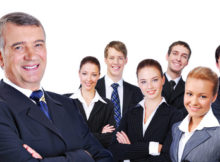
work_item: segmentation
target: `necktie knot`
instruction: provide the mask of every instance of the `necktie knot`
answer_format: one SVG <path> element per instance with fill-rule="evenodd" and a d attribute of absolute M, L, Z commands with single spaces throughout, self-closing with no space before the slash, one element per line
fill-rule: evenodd
<path fill-rule="evenodd" d="M 43 101 L 43 91 L 41 90 L 36 90 L 38 91 L 33 91 L 30 97 L 31 99 L 38 103 L 39 101 Z"/>
<path fill-rule="evenodd" d="M 38 106 L 39 106 L 41 111 L 45 114 L 47 118 L 51 120 L 51 119 L 48 108 L 46 103 L 45 98 L 43 94 L 43 91 L 41 90 L 36 90 L 38 91 L 33 91 L 30 97 L 31 99 L 35 101 Z"/>
<path fill-rule="evenodd" d="M 110 86 L 114 89 L 117 89 L 119 85 L 118 83 L 114 83 Z"/>
<path fill-rule="evenodd" d="M 175 81 L 172 80 L 169 82 L 171 86 L 172 91 L 173 90 L 176 84 Z"/>

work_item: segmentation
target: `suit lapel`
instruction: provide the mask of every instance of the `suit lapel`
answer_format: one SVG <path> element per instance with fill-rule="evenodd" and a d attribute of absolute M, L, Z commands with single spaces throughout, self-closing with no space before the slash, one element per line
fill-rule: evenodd
<path fill-rule="evenodd" d="M 169 113 L 165 107 L 162 106 L 167 103 L 162 103 L 158 108 L 155 113 L 149 125 L 144 134 L 144 139 L 146 139 L 153 136 L 152 134 L 154 134 L 156 128 L 157 130 L 158 128 L 158 127 L 160 123 L 160 122 L 157 121 L 167 122 L 165 121 L 169 118 L 167 118 L 169 114 Z"/>
<path fill-rule="evenodd" d="M 185 87 L 185 83 L 182 78 L 182 76 L 178 83 L 175 89 L 172 94 L 170 101 L 171 102 L 173 102 L 176 98 L 184 93 Z"/>
<path fill-rule="evenodd" d="M 191 137 L 186 144 L 183 152 L 182 159 L 186 159 L 185 158 L 194 148 L 203 143 L 210 138 L 210 136 L 206 129 L 201 130 L 203 131 L 195 131 L 193 135 Z"/>
<path fill-rule="evenodd" d="M 90 115 L 89 120 L 94 118 L 92 117 L 95 116 L 99 111 L 102 107 L 104 105 L 100 102 L 102 101 L 97 101 L 99 102 L 95 102 L 95 103 L 92 110 Z"/>
<path fill-rule="evenodd" d="M 96 86 L 96 88 L 100 96 L 106 97 L 106 91 L 105 87 L 106 89 L 105 84 L 105 80 L 103 76 L 102 78 L 98 80 L 98 82 Z"/>
<path fill-rule="evenodd" d="M 182 136 L 183 132 L 179 130 L 178 125 L 175 132 L 176 133 L 172 133 L 174 134 L 172 144 L 173 142 L 172 146 L 173 144 L 172 151 L 176 162 L 178 161 L 178 154 L 179 142 Z"/>
<path fill-rule="evenodd" d="M 123 83 L 123 107 L 122 111 L 123 115 L 128 111 L 129 106 L 129 102 L 127 102 L 132 100 L 132 93 L 131 93 L 129 88 L 125 82 L 124 80 Z"/>
<path fill-rule="evenodd" d="M 0 96 L 9 106 L 13 111 L 19 115 L 19 113 L 22 113 L 27 115 L 27 117 L 38 122 L 39 123 L 43 126 L 49 129 L 63 139 L 62 136 L 58 130 L 55 126 L 57 123 L 59 127 L 59 118 L 54 114 L 59 114 L 59 116 L 62 115 L 62 112 L 54 113 L 51 114 L 52 118 L 54 122 L 54 124 L 48 119 L 35 103 L 32 102 L 29 98 L 19 91 L 7 84 L 2 81 L 0 83 L 0 87 L 1 91 L 0 92 Z M 53 108 L 53 112 L 57 110 L 57 101 L 55 105 L 55 102 L 51 100 L 50 100 L 48 95 L 45 93 L 46 102 L 47 102 L 49 110 L 52 108 Z M 19 108 L 18 106 L 19 104 Z"/>
<path fill-rule="evenodd" d="M 171 88 L 168 80 L 165 74 L 164 73 L 165 79 L 165 83 L 163 87 L 162 96 L 163 96 L 167 99 L 165 100 L 169 100 L 171 97 Z"/>
<path fill-rule="evenodd" d="M 134 126 L 132 129 L 133 129 L 133 133 L 134 131 L 136 135 L 137 133 L 137 141 L 142 141 L 143 139 L 143 108 L 141 106 L 137 106 L 139 107 L 135 107 L 132 111 L 135 113 L 131 114 L 134 116 L 131 119 L 133 120 L 130 122 L 134 123 L 129 125 Z"/>
<path fill-rule="evenodd" d="M 78 99 L 74 99 L 74 101 L 81 114 L 86 122 L 87 122 L 87 119 L 85 111 L 82 104 Z"/>

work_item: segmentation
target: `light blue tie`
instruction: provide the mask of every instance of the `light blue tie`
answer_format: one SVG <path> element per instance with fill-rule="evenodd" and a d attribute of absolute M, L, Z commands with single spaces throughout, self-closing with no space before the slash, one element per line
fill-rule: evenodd
<path fill-rule="evenodd" d="M 118 83 L 114 83 L 110 86 L 112 86 L 113 90 L 111 97 L 111 101 L 113 102 L 114 106 L 114 116 L 116 123 L 116 127 L 118 127 L 120 123 L 121 118 L 120 103 L 118 92 L 117 87 L 118 89 L 119 84 Z"/>
<path fill-rule="evenodd" d="M 47 118 L 51 120 L 51 118 L 49 114 L 48 107 L 45 100 L 43 93 L 43 91 L 41 90 L 36 90 L 38 91 L 33 91 L 30 97 L 30 98 L 34 100 L 40 108 L 42 112 L 46 115 Z"/>

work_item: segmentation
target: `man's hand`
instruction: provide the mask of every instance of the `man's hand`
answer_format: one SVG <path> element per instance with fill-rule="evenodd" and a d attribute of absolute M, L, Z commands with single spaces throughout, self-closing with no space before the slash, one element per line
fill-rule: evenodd
<path fill-rule="evenodd" d="M 25 144 L 23 144 L 23 147 L 31 154 L 33 158 L 38 159 L 43 159 L 42 156 L 29 146 Z"/>
<path fill-rule="evenodd" d="M 131 144 L 131 143 L 128 137 L 125 132 L 121 131 L 122 132 L 118 132 L 116 133 L 117 141 L 122 144 Z"/>

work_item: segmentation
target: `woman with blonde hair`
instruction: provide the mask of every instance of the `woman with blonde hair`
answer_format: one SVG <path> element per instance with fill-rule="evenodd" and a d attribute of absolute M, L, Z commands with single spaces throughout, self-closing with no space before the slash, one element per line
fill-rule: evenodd
<path fill-rule="evenodd" d="M 172 144 L 170 150 L 170 156 L 173 162 L 180 162 L 184 161 L 197 162 L 220 162 L 220 126 L 219 122 L 214 115 L 211 108 L 211 104 L 215 101 L 217 95 L 219 84 L 218 77 L 216 73 L 209 68 L 205 67 L 197 67 L 190 72 L 187 77 L 186 82 L 184 98 L 184 103 L 186 110 L 187 108 L 188 114 L 184 120 L 175 124 L 172 129 L 172 135 L 173 139 Z"/>

